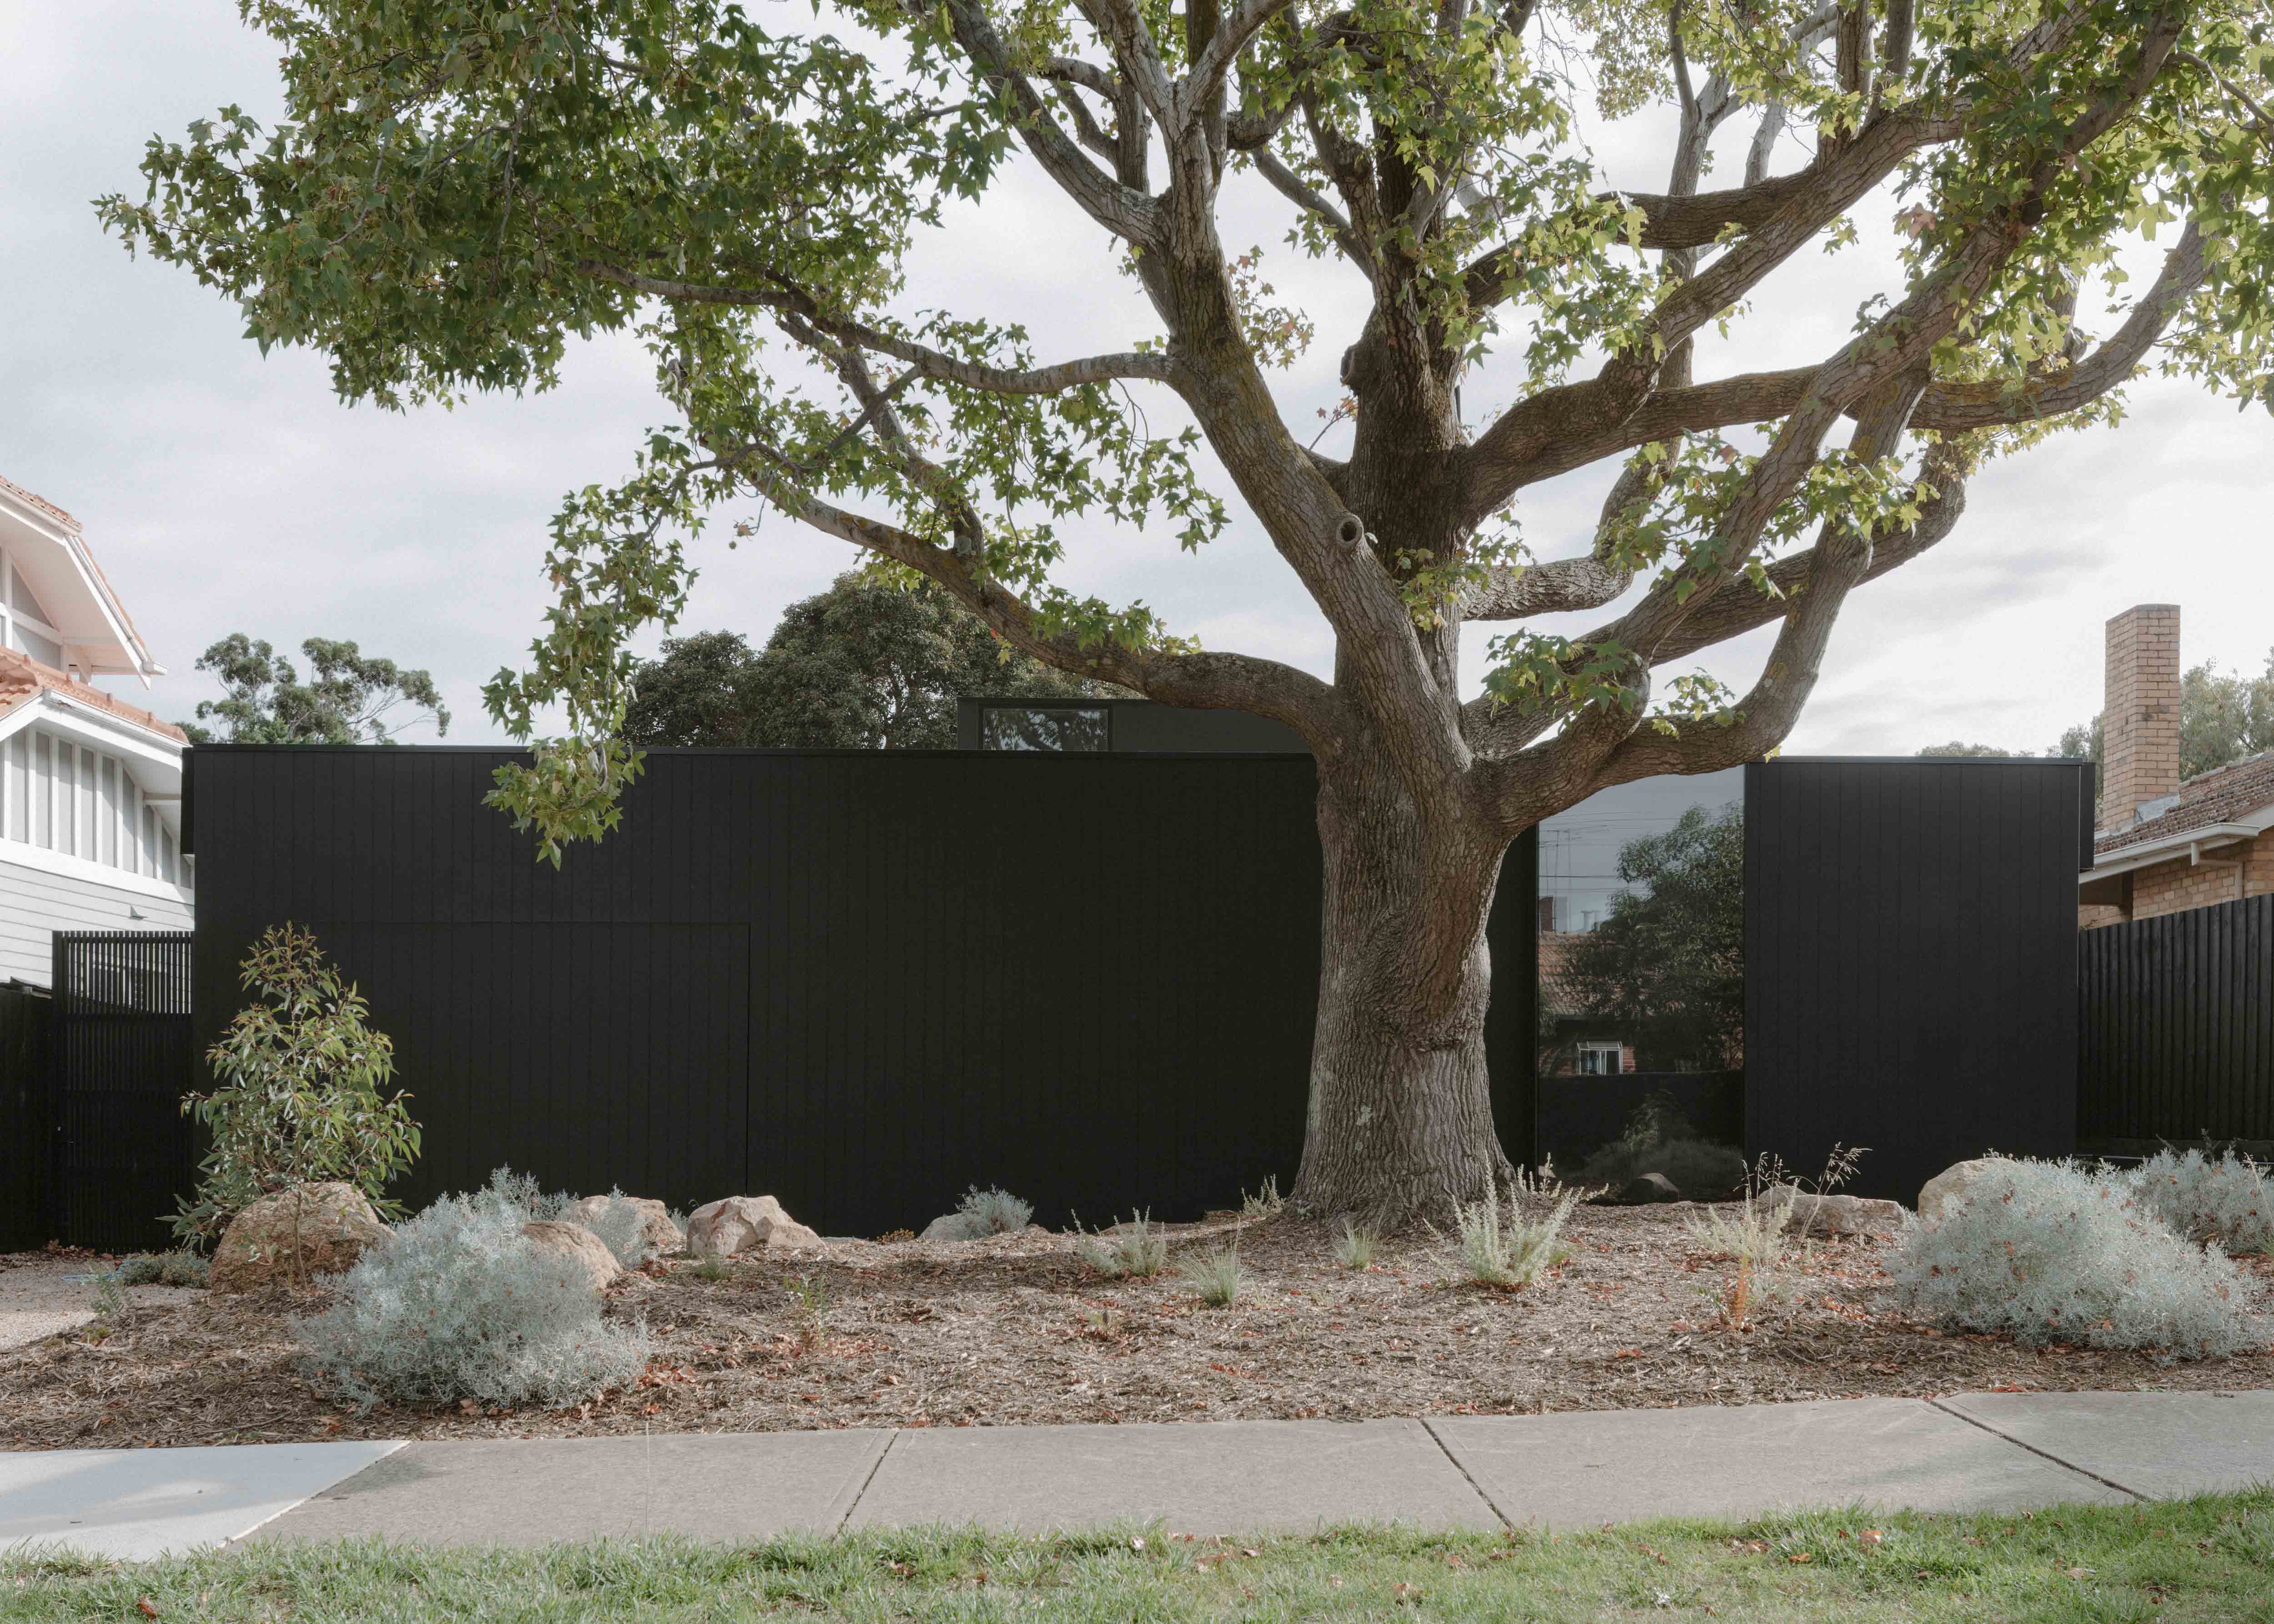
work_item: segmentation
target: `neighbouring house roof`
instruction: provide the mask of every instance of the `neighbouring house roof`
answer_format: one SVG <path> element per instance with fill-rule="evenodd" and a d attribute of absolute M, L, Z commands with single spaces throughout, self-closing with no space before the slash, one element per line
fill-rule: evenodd
<path fill-rule="evenodd" d="M 2081 886 L 2165 861 L 2186 860 L 2202 851 L 2248 840 L 2274 825 L 2274 751 L 2269 751 L 2199 774 L 2187 781 L 2150 816 L 2121 828 L 2095 833 L 2093 868 L 2080 876 Z M 2083 899 L 2095 901 L 2118 899 L 2095 892 Z"/>
<path fill-rule="evenodd" d="M 0 477 L 0 538 L 7 541 L 22 573 L 56 626 L 92 673 L 134 675 L 145 682 L 162 673 L 94 559 L 79 521 L 59 506 Z"/>
<path fill-rule="evenodd" d="M 149 710 L 132 704 L 15 650 L 0 650 L 0 722 L 47 695 L 71 703 L 90 707 L 147 733 L 177 747 L 187 743 L 186 733 L 177 725 L 161 719 Z"/>
<path fill-rule="evenodd" d="M 1544 931 L 1538 933 L 1538 992 L 1545 1013 L 1555 1019 L 1577 1019 L 1588 1015 L 1587 1003 L 1570 968 L 1570 959 L 1585 935 L 1579 932 Z"/>

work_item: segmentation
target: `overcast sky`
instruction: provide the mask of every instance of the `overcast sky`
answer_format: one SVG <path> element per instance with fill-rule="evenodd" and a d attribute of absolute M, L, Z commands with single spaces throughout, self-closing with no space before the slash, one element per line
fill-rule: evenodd
<path fill-rule="evenodd" d="M 539 622 L 545 523 L 565 490 L 623 476 L 639 429 L 666 418 L 635 347 L 604 343 L 576 353 L 554 394 L 397 416 L 337 402 L 319 356 L 257 352 L 231 306 L 177 269 L 130 259 L 98 229 L 90 199 L 110 189 L 139 192 L 142 144 L 232 101 L 263 117 L 277 106 L 273 46 L 242 27 L 229 0 L 0 0 L 0 49 L 11 82 L 0 110 L 0 473 L 74 513 L 155 655 L 172 672 L 144 702 L 178 717 L 216 690 L 191 666 L 207 643 L 237 629 L 287 647 L 311 635 L 340 637 L 433 672 L 456 714 L 452 742 L 497 738 L 480 709 L 480 683 L 523 650 Z M 2268 497 L 2274 492 L 2274 420 L 2173 385 L 2145 382 L 2121 426 L 2065 436 L 1984 474 L 1955 536 L 1850 600 L 1814 702 L 1787 748 L 1797 753 L 1901 753 L 1954 737 L 2039 749 L 2099 706 L 2102 621 L 2136 601 L 2181 603 L 2185 658 L 2256 669 L 2274 642 Z M 1094 232 L 1032 185 L 1019 184 L 960 217 L 926 254 L 951 306 L 1028 321 L 1045 357 L 1120 347 L 1151 327 Z M 1207 645 L 1269 654 L 1324 673 L 1331 657 L 1323 622 L 1251 525 L 1193 557 L 1168 540 L 1113 535 L 1077 560 L 1067 583 L 1120 600 L 1141 597 Z M 853 560 L 848 548 L 770 515 L 757 539 L 728 552 L 721 523 L 695 545 L 703 573 L 687 628 L 729 628 L 762 640 L 787 601 L 818 590 Z M 1699 359 L 1699 376 L 1814 358 L 1839 342 L 1886 231 L 1871 222 L 1864 248 L 1839 262 L 1806 254 L 1756 300 L 1773 320 Z M 1265 274 L 1319 320 L 1319 346 L 1278 387 L 1290 417 L 1306 422 L 1334 398 L 1333 366 L 1361 311 L 1348 274 L 1277 252 Z M 1570 551 L 1599 503 L 1606 477 L 1583 473 L 1530 492 L 1518 515 L 1539 556 Z M 1608 132 L 1601 155 L 1617 184 L 1656 187 L 1663 163 L 1632 132 Z M 1707 667 L 1742 688 L 1766 649 L 1765 634 L 1716 652 Z M 1276 249 L 1284 224 L 1259 209 L 1249 239 Z M 1489 380 L 1470 389 L 1472 415 L 1493 404 Z M 1485 629 L 1472 628 L 1472 682 Z"/>

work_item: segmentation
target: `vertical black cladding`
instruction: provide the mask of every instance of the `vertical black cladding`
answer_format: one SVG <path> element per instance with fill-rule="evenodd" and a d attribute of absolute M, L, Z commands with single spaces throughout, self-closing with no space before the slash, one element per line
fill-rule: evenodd
<path fill-rule="evenodd" d="M 58 1144 L 51 1069 L 52 1000 L 45 990 L 11 982 L 0 985 L 0 1252 L 30 1250 L 62 1235 L 61 1221 L 54 1205 L 56 1189 L 51 1162 Z"/>
<path fill-rule="evenodd" d="M 1908 1200 L 1944 1165 L 1989 1150 L 2046 1156 L 2069 1154 L 2077 1137 L 2076 876 L 2080 868 L 2079 798 L 2090 796 L 2090 764 L 2063 761 L 1784 759 L 1747 768 L 1746 919 L 1747 940 L 1746 1113 L 1748 1153 L 1773 1152 L 1801 1174 L 1813 1172 L 1834 1143 L 1871 1147 L 1851 1190 Z"/>
<path fill-rule="evenodd" d="M 242 1002 L 236 966 L 260 931 L 289 918 L 312 929 L 367 996 L 425 1132 L 421 1163 L 396 1194 L 410 1202 L 480 1183 L 501 1162 L 579 1192 L 620 1185 L 679 1204 L 764 1191 L 829 1233 L 878 1233 L 946 1211 L 968 1183 L 998 1184 L 1036 1201 L 1040 1219 L 1193 1216 L 1275 1174 L 1285 1187 L 1299 1156 L 1317 974 L 1321 874 L 1307 756 L 656 751 L 608 838 L 568 850 L 557 872 L 478 798 L 505 751 L 223 747 L 198 750 L 200 886 L 195 1001 L 199 1041 L 208 1042 Z"/>
<path fill-rule="evenodd" d="M 2080 938 L 2079 1020 L 2082 1040 L 2079 1133 L 2089 1143 L 2114 1149 L 2136 1148 L 2141 1141 L 2274 1138 L 2274 893 L 2082 931 Z"/>
<path fill-rule="evenodd" d="M 196 1074 L 190 1013 L 193 942 L 187 932 L 56 932 L 53 936 L 54 998 L 51 1034 L 51 1109 L 59 1119 L 53 1212 L 56 1237 L 110 1252 L 162 1248 L 170 1238 L 164 1220 L 193 1182 L 196 1139 L 193 1124 L 180 1111 L 182 1094 Z"/>

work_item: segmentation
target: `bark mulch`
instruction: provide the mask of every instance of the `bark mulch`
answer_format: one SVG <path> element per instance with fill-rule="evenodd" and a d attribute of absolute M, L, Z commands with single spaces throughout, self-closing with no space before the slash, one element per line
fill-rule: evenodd
<path fill-rule="evenodd" d="M 1730 1271 L 1683 1235 L 1679 1207 L 1580 1209 L 1569 1229 L 1572 1255 L 1540 1284 L 1510 1293 L 1452 1282 L 1442 1244 L 1423 1231 L 1388 1239 L 1368 1271 L 1338 1268 L 1327 1228 L 1291 1218 L 1168 1227 L 1178 1250 L 1238 1240 L 1248 1288 L 1233 1307 L 1209 1309 L 1173 1270 L 1148 1281 L 1106 1281 L 1080 1261 L 1073 1237 L 1035 1231 L 960 1244 L 840 1243 L 826 1258 L 738 1259 L 715 1282 L 680 1260 L 615 1289 L 607 1312 L 646 1320 L 658 1352 L 638 1387 L 569 1410 L 475 1413 L 463 1408 L 383 1407 L 359 1417 L 300 1372 L 288 1322 L 326 1302 L 323 1289 L 196 1298 L 184 1305 L 135 1308 L 100 1342 L 81 1329 L 0 1354 L 0 1447 L 19 1449 L 372 1438 L 537 1436 L 636 1432 L 1512 1413 L 1982 1391 L 2274 1387 L 2274 1350 L 2206 1363 L 2163 1365 L 2146 1355 L 2020 1347 L 2001 1337 L 1946 1334 L 1908 1321 L 1891 1306 L 1880 1237 L 1813 1243 L 1786 1299 L 1762 1306 L 1742 1332 L 1721 1325 L 1715 1303 Z M 2274 1308 L 2274 1259 L 2253 1259 L 2261 1306 Z"/>

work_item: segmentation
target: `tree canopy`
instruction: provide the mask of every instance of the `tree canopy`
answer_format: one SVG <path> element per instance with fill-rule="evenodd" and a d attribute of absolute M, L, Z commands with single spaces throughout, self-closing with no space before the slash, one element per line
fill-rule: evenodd
<path fill-rule="evenodd" d="M 772 748 L 947 748 L 957 743 L 956 703 L 960 697 L 995 694 L 1088 695 L 1098 688 L 1013 650 L 934 587 L 881 582 L 848 571 L 826 591 L 791 604 L 760 652 L 739 635 L 720 630 L 665 641 L 659 658 L 635 666 L 622 736 L 633 746 L 736 746 Z"/>
<path fill-rule="evenodd" d="M 388 658 L 363 655 L 355 643 L 310 637 L 300 645 L 311 670 L 305 684 L 290 659 L 277 654 L 270 643 L 236 632 L 211 644 L 197 660 L 195 669 L 213 673 L 224 686 L 225 698 L 198 703 L 195 721 L 180 724 L 194 742 L 215 741 L 215 731 L 201 725 L 209 720 L 223 724 L 222 742 L 289 744 L 389 743 L 406 722 L 389 722 L 389 712 L 407 704 L 433 724 L 438 736 L 447 735 L 450 716 L 428 671 L 403 668 Z"/>
<path fill-rule="evenodd" d="M 604 829 L 625 771 L 631 634 L 684 602 L 687 537 L 718 501 L 748 496 L 925 575 L 1036 658 L 1168 700 L 1256 709 L 1325 744 L 1387 735 L 1416 785 L 1460 774 L 1511 831 L 1603 784 L 1757 756 L 1791 726 L 1844 594 L 1946 535 L 1973 468 L 2062 427 L 2113 417 L 2123 383 L 2147 365 L 2264 403 L 2270 392 L 2270 19 L 2259 0 L 1081 0 L 1081 4 L 872 0 L 759 19 L 720 0 L 240 0 L 282 49 L 287 116 L 272 130 L 235 108 L 149 148 L 147 198 L 102 200 L 109 227 L 237 298 L 257 340 L 322 348 L 342 395 L 389 405 L 555 384 L 569 342 L 606 330 L 637 334 L 675 419 L 649 435 L 632 477 L 567 500 L 546 566 L 559 598 L 526 669 L 500 674 L 487 703 L 518 736 L 567 720 L 502 797 L 553 839 Z M 1223 531 L 1234 498 L 1261 527 L 1335 629 L 1336 679 L 1184 643 L 1148 608 L 1067 590 L 1053 569 L 1085 528 L 1116 520 L 1197 549 Z M 937 307 L 925 229 L 1022 167 L 1055 188 L 1099 267 L 1134 277 L 1159 325 L 1090 354 L 1044 359 L 1013 312 Z M 1224 192 L 1279 202 L 1295 250 L 1339 262 L 1369 295 L 1371 315 L 1339 356 L 1351 432 L 1344 455 L 1306 447 L 1277 410 L 1264 372 L 1302 360 L 1309 320 L 1267 302 L 1255 259 L 1225 239 Z M 1820 359 L 1773 371 L 1705 376 L 1717 331 L 1781 304 L 1766 281 L 1806 244 L 1852 242 L 1858 211 L 1893 208 L 1904 234 L 1887 282 Z M 1541 480 L 1607 458 L 1624 462 L 1597 532 L 1571 554 L 1534 560 L 1510 523 L 1511 506 Z M 1588 116 L 1664 119 L 1673 152 L 1663 192 L 1608 188 L 1585 136 Z M 1578 637 L 1519 629 L 1495 640 L 1480 697 L 1458 698 L 1457 626 L 1603 605 L 1643 583 L 1638 604 Z M 1781 642 L 1749 693 L 1652 673 L 1745 629 L 1781 623 Z M 2128 250 L 2151 244 L 2163 262 L 2131 281 Z"/>

